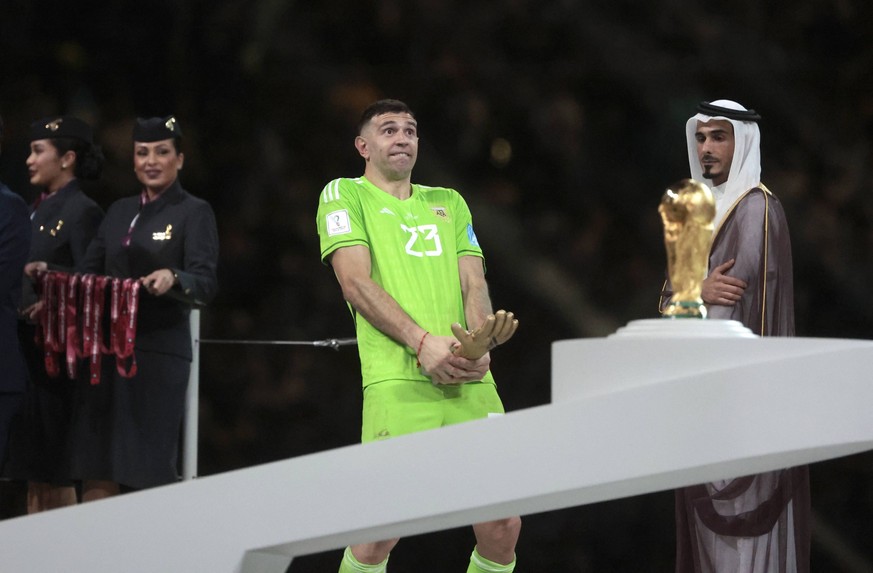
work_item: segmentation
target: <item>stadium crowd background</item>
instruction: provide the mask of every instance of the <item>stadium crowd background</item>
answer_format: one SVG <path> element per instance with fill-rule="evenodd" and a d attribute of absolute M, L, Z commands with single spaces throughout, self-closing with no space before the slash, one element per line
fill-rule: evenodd
<path fill-rule="evenodd" d="M 363 172 L 352 142 L 358 113 L 372 100 L 390 96 L 409 102 L 420 120 L 421 150 L 414 181 L 457 187 L 468 200 L 486 257 L 494 307 L 514 310 L 522 322 L 515 339 L 493 356 L 493 369 L 508 411 L 549 402 L 550 345 L 553 340 L 607 335 L 630 320 L 654 317 L 666 260 L 657 206 L 665 186 L 688 175 L 683 125 L 698 101 L 732 98 L 762 113 L 763 181 L 781 198 L 789 218 L 794 249 L 797 327 L 800 336 L 870 338 L 873 331 L 873 187 L 873 5 L 863 0 L 743 1 L 730 3 L 531 0 L 290 1 L 172 0 L 73 3 L 54 0 L 4 0 L 0 6 L 0 110 L 6 121 L 0 179 L 31 201 L 26 173 L 27 125 L 36 118 L 66 112 L 91 121 L 108 160 L 104 177 L 88 189 L 101 205 L 137 191 L 131 165 L 130 133 L 134 116 L 176 114 L 185 131 L 183 187 L 213 203 L 221 237 L 220 296 L 203 314 L 202 336 L 207 339 L 314 340 L 354 336 L 353 325 L 331 271 L 321 264 L 314 220 L 318 193 L 328 180 Z M 200 475 L 206 475 L 358 442 L 360 416 L 359 373 L 355 348 L 214 345 L 201 349 Z M 672 494 L 667 492 L 526 517 L 519 547 L 519 571 L 671 571 L 673 555 Z M 813 465 L 814 571 L 873 571 L 873 455 L 869 453 Z M 416 571 L 462 570 L 472 538 L 468 528 L 412 538 L 392 555 L 392 569 Z M 296 560 L 290 571 L 333 571 L 338 551 Z"/>

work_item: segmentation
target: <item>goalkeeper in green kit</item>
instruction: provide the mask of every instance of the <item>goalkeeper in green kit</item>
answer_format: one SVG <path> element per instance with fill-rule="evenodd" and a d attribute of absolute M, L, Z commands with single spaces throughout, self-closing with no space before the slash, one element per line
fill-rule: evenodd
<path fill-rule="evenodd" d="M 364 176 L 353 179 L 335 179 L 321 192 L 317 218 L 322 260 L 332 266 L 354 317 L 362 371 L 363 393 L 362 442 L 368 442 L 504 413 L 489 366 L 489 350 L 511 338 L 518 324 L 510 312 L 493 313 L 485 277 L 482 251 L 473 230 L 471 213 L 461 195 L 452 189 L 411 184 L 411 175 L 418 153 L 417 121 L 407 105 L 397 100 L 379 100 L 363 111 L 354 145 L 365 161 Z M 467 573 L 507 573 L 513 571 L 521 519 L 513 517 L 474 525 L 476 543 Z M 388 556 L 398 539 L 347 547 L 339 573 L 380 573 L 386 571 Z"/>

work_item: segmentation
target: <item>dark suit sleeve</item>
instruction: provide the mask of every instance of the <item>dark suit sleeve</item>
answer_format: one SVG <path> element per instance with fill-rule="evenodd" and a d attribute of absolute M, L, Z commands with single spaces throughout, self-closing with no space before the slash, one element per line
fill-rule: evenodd
<path fill-rule="evenodd" d="M 184 261 L 182 269 L 171 269 L 176 275 L 178 283 L 172 292 L 175 297 L 195 305 L 204 305 L 211 301 L 217 293 L 217 267 L 219 244 L 216 221 L 211 205 L 204 201 L 198 201 L 187 222 L 184 242 Z"/>
<path fill-rule="evenodd" d="M 21 287 L 23 275 L 23 268 L 28 256 L 30 245 L 31 230 L 26 206 L 24 202 L 4 200 L 0 212 L 0 296 L 7 296 Z"/>
<path fill-rule="evenodd" d="M 21 300 L 22 272 L 28 257 L 31 239 L 31 230 L 27 207 L 23 200 L 0 188 L 0 392 L 20 392 L 24 390 L 27 376 L 17 334 L 18 314 L 17 309 Z"/>

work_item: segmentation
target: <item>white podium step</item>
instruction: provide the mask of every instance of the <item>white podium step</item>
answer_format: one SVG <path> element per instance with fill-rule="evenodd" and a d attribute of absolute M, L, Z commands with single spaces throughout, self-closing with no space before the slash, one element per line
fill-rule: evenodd
<path fill-rule="evenodd" d="M 294 556 L 341 548 L 347 544 L 434 531 L 516 514 L 537 513 L 823 460 L 873 449 L 873 422 L 868 411 L 873 399 L 873 341 L 720 337 L 673 337 L 657 335 L 559 341 L 553 345 L 553 404 L 514 412 L 507 415 L 370 444 L 352 446 L 0 523 L 0 550 L 3 571 L 116 573 L 197 572 L 283 573 Z"/>

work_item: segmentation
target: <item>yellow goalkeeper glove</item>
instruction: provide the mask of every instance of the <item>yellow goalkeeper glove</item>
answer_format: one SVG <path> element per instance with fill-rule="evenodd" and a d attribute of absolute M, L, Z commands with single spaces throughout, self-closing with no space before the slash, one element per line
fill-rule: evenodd
<path fill-rule="evenodd" d="M 458 322 L 451 325 L 452 331 L 460 343 L 460 347 L 456 347 L 452 350 L 455 354 L 472 360 L 476 360 L 492 349 L 510 339 L 514 334 L 518 326 L 518 320 L 514 318 L 513 313 L 500 310 L 493 314 L 488 315 L 480 327 L 472 331 L 465 330 Z"/>

